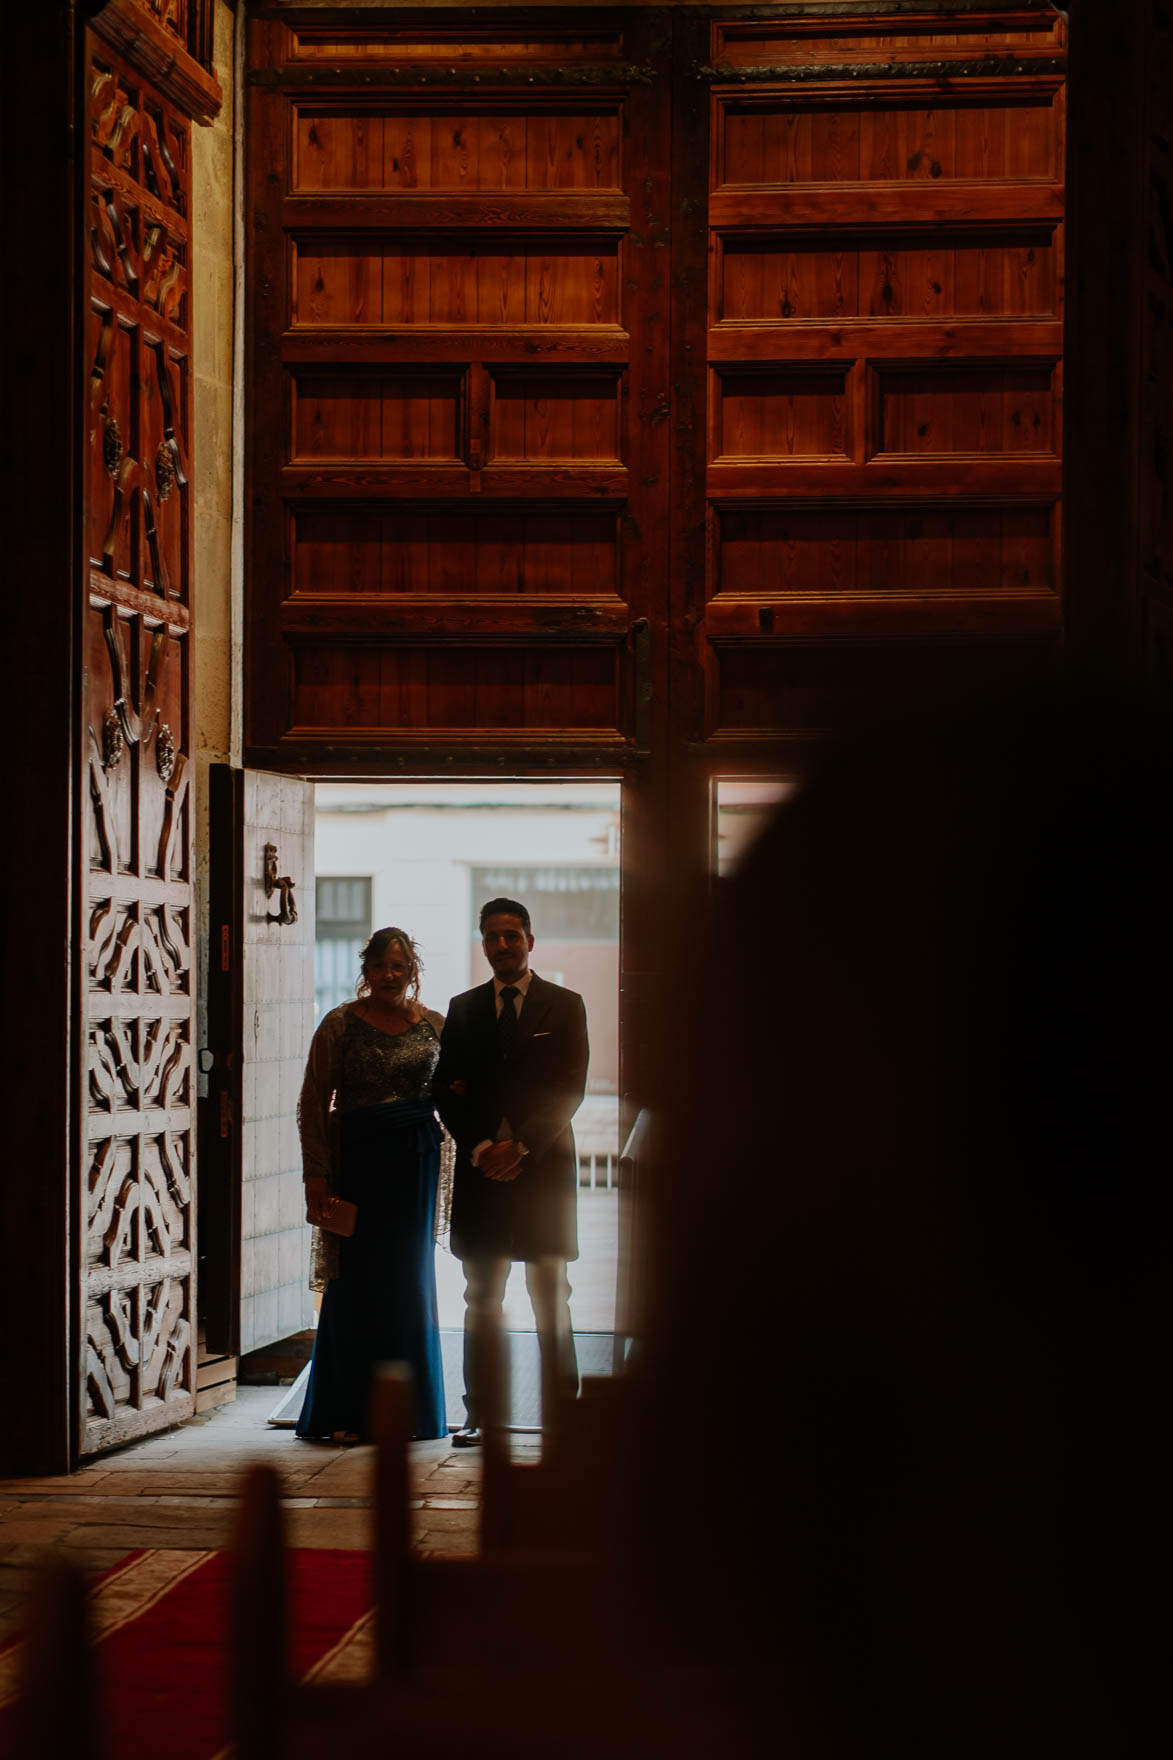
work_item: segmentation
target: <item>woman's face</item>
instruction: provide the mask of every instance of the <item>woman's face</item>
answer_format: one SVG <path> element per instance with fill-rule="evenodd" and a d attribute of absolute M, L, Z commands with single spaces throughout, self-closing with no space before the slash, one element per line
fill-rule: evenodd
<path fill-rule="evenodd" d="M 402 1006 L 413 975 L 413 966 L 410 956 L 399 942 L 391 942 L 380 957 L 365 964 L 364 971 L 372 998 L 389 1007 Z"/>

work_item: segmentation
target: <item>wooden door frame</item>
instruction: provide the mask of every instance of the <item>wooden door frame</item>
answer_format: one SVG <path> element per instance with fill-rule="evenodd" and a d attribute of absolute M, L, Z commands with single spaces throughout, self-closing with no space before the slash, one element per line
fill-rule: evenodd
<path fill-rule="evenodd" d="M 236 1357 L 240 1348 L 241 1241 L 241 1186 L 237 1140 L 242 1111 L 241 1043 L 243 998 L 242 962 L 235 956 L 241 945 L 243 769 L 224 763 L 209 766 L 209 928 L 206 1047 L 211 1060 L 206 1070 L 207 1092 L 201 1103 L 201 1179 L 196 1232 L 201 1271 L 199 1311 L 207 1353 Z"/>
<path fill-rule="evenodd" d="M 5 290 L 12 325 L 19 324 L 22 371 L 7 375 L 4 441 L 12 523 L 7 551 L 14 590 L 6 603 L 2 685 L 10 742 L 20 741 L 19 761 L 7 766 L 6 808 L 35 864 L 36 907 L 30 919 L 27 864 L 5 860 L 3 913 L 8 1004 L 3 1013 L 2 1071 L 8 1152 L 0 1278 L 4 1345 L 14 1373 L 28 1378 L 0 1430 L 0 1462 L 10 1472 L 62 1472 L 72 1461 L 73 1392 L 77 1379 L 71 1315 L 78 1262 L 72 1211 L 77 1179 L 80 987 L 72 950 L 80 944 L 81 916 L 75 864 L 82 792 L 79 555 L 84 503 L 81 463 L 85 437 L 82 352 L 78 339 L 82 193 L 86 156 L 64 150 L 85 114 L 83 23 L 71 5 L 47 28 L 40 8 L 7 8 L 0 31 L 10 65 L 21 67 L 3 109 L 4 162 L 21 168 L 9 191 Z M 29 1357 L 17 1341 L 31 1341 Z"/>

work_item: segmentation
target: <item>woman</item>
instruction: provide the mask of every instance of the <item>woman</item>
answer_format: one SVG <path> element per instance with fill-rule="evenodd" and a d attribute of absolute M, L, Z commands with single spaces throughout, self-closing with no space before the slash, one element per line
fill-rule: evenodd
<path fill-rule="evenodd" d="M 434 1270 L 434 1234 L 441 1136 L 429 1096 L 443 1018 L 418 1002 L 420 963 L 414 942 L 403 930 L 389 926 L 373 933 L 363 950 L 357 999 L 326 1014 L 312 1041 L 298 1109 L 308 1217 L 316 1228 L 313 1285 L 325 1290 L 306 1396 L 296 1430 L 298 1437 L 355 1441 L 365 1434 L 373 1369 L 383 1361 L 407 1362 L 413 1373 L 416 1436 L 433 1439 L 447 1434 Z M 340 1197 L 358 1207 L 354 1231 L 348 1238 L 329 1232 L 327 1225 Z"/>

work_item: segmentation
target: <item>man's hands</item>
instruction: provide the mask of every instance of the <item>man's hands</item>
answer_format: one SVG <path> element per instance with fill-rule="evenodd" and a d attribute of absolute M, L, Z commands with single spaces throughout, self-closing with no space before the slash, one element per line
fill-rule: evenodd
<path fill-rule="evenodd" d="M 523 1152 L 515 1140 L 507 1139 L 492 1144 L 481 1151 L 478 1162 L 479 1170 L 491 1179 L 507 1182 L 516 1179 L 522 1164 Z"/>
<path fill-rule="evenodd" d="M 331 1194 L 329 1183 L 325 1177 L 309 1177 L 304 1181 L 306 1204 L 306 1221 L 312 1224 L 319 1224 L 326 1212 Z"/>

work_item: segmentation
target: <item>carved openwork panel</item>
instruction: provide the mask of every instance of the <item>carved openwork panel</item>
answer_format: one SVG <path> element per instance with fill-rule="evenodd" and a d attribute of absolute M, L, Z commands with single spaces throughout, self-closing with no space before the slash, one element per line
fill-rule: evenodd
<path fill-rule="evenodd" d="M 88 1385 L 82 1417 L 84 1453 L 181 1417 L 192 1404 L 192 1264 L 193 1003 L 188 768 L 187 631 L 91 594 L 88 639 L 89 898 L 86 917 L 88 1149 L 85 1207 Z"/>
<path fill-rule="evenodd" d="M 113 1114 L 125 1107 L 138 1111 L 190 1104 L 190 1036 L 186 1019 L 170 1020 L 141 1017 L 129 1019 L 116 1017 L 91 1019 L 89 1042 L 89 1081 L 92 1109 L 97 1113 Z"/>
<path fill-rule="evenodd" d="M 86 1254 L 90 1265 L 113 1273 L 151 1259 L 168 1260 L 191 1249 L 189 1207 L 191 1190 L 187 1172 L 185 1143 L 164 1130 L 155 1135 L 101 1137 L 91 1141 L 87 1182 L 90 1199 Z"/>
<path fill-rule="evenodd" d="M 189 0 L 135 0 L 136 6 L 156 20 L 182 44 L 188 41 L 190 15 L 194 9 Z"/>
<path fill-rule="evenodd" d="M 84 1067 L 87 1110 L 81 1205 L 85 1384 L 79 1402 L 79 1449 L 85 1455 L 184 1417 L 194 1404 L 193 1017 L 190 754 L 190 511 L 187 454 L 189 403 L 190 123 L 117 53 L 96 43 L 91 65 L 89 155 L 91 201 L 88 324 L 87 605 L 84 635 L 87 866 Z M 184 10 L 164 7 L 158 18 L 183 20 Z"/>
<path fill-rule="evenodd" d="M 138 1287 L 108 1289 L 86 1311 L 85 1412 L 88 1432 L 113 1440 L 116 1433 L 123 1440 L 175 1421 L 181 1396 L 191 1354 L 190 1279 L 162 1279 L 149 1290 Z M 127 1410 L 136 1413 L 133 1426 L 124 1421 Z"/>
<path fill-rule="evenodd" d="M 90 236 L 91 292 L 87 344 L 90 364 L 88 497 L 90 558 L 93 568 L 169 599 L 186 600 L 185 536 L 189 516 L 185 437 L 188 421 L 190 126 L 138 79 L 121 69 L 117 57 L 103 53 L 92 60 L 90 98 Z"/>

